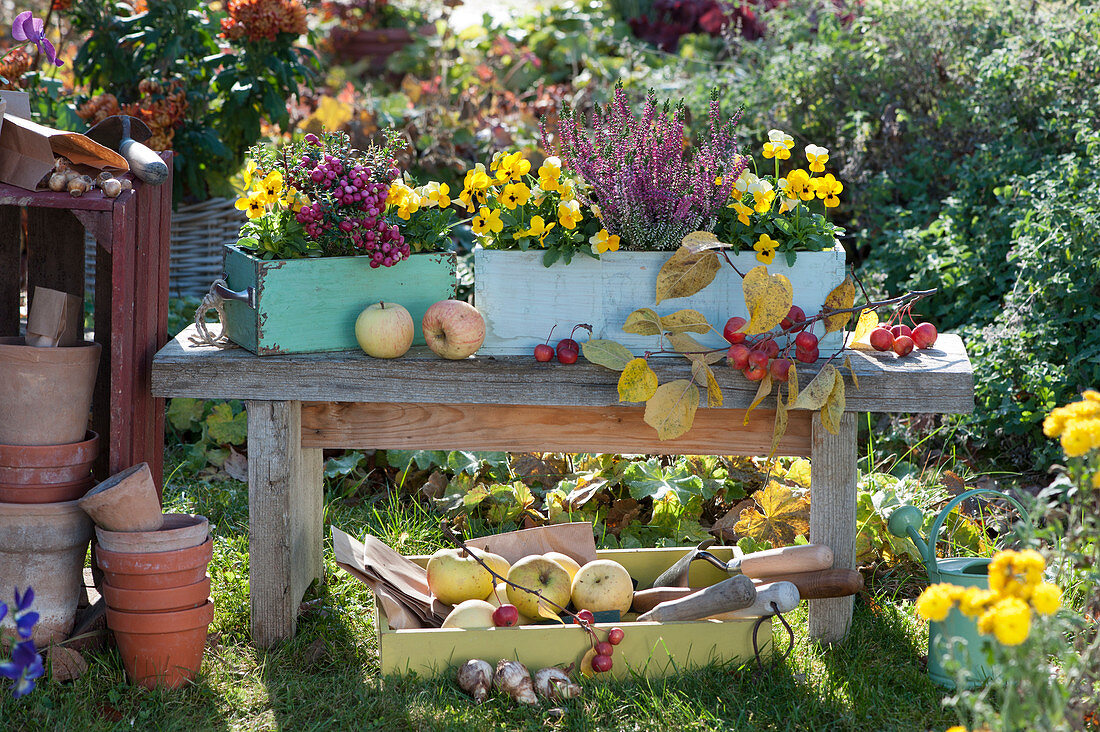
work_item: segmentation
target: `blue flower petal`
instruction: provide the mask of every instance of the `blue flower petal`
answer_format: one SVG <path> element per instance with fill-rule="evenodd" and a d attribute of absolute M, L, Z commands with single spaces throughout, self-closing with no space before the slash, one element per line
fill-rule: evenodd
<path fill-rule="evenodd" d="M 34 599 L 33 587 L 28 587 L 25 593 L 21 596 L 17 589 L 15 590 L 16 610 L 19 611 L 23 611 L 29 609 Z"/>
<path fill-rule="evenodd" d="M 24 669 L 24 678 L 31 679 L 36 679 L 44 675 L 44 665 L 42 655 L 37 655 L 33 663 Z"/>
<path fill-rule="evenodd" d="M 32 692 L 35 687 L 35 683 L 32 679 L 24 678 L 19 679 L 14 686 L 12 694 L 14 698 L 19 698 Z"/>
<path fill-rule="evenodd" d="M 21 677 L 22 673 L 22 667 L 12 662 L 5 663 L 0 663 L 0 676 L 13 680 Z"/>
<path fill-rule="evenodd" d="M 23 641 L 14 646 L 11 654 L 12 662 L 21 668 L 27 667 L 33 664 L 36 660 L 40 660 L 37 650 L 33 641 Z"/>
<path fill-rule="evenodd" d="M 0 602 L 0 620 L 2 620 L 6 617 L 8 609 L 6 603 Z"/>
<path fill-rule="evenodd" d="M 25 639 L 31 637 L 34 626 L 40 618 L 39 613 L 35 612 L 27 612 L 18 617 L 16 623 L 19 635 Z"/>

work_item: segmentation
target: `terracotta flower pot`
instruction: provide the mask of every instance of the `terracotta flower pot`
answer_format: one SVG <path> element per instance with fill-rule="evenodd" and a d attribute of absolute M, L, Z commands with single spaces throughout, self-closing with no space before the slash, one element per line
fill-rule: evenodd
<path fill-rule="evenodd" d="M 96 546 L 95 555 L 98 566 L 104 570 L 106 581 L 118 589 L 155 590 L 195 584 L 203 579 L 212 556 L 212 539 L 208 539 L 201 546 L 165 552 L 139 553 L 126 553 L 114 552 Z"/>
<path fill-rule="evenodd" d="M 76 500 L 84 495 L 95 483 L 90 470 L 98 454 L 99 442 L 97 434 L 89 431 L 82 442 L 37 446 L 0 444 L 0 502 L 13 503 L 52 503 Z"/>
<path fill-rule="evenodd" d="M 177 688 L 193 679 L 200 669 L 208 627 L 213 618 L 214 604 L 208 601 L 201 606 L 186 610 L 164 613 L 130 613 L 107 608 L 107 624 L 114 634 L 126 671 L 132 682 L 147 688 Z"/>
<path fill-rule="evenodd" d="M 83 579 L 83 569 L 88 543 L 92 533 L 92 523 L 75 502 L 20 505 L 0 502 L 0 598 L 11 606 L 13 598 L 7 594 L 14 586 L 21 591 L 33 587 L 35 596 L 32 608 L 41 615 L 32 639 L 39 645 L 64 639 L 72 628 Z M 14 629 L 10 612 L 3 622 L 4 629 Z"/>
<path fill-rule="evenodd" d="M 201 515 L 183 514 L 164 514 L 162 527 L 158 531 L 140 532 L 118 532 L 96 527 L 97 541 L 100 547 L 109 551 L 121 553 L 141 553 L 174 551 L 198 546 L 204 543 L 209 535 L 209 526 L 207 518 Z"/>
<path fill-rule="evenodd" d="M 162 613 L 179 611 L 199 607 L 209 599 L 211 583 L 209 575 L 199 582 L 191 585 L 157 590 L 132 590 L 116 588 L 106 582 L 102 587 L 107 606 L 115 610 L 126 612 Z"/>
<path fill-rule="evenodd" d="M 56 445 L 79 442 L 86 432 L 101 349 L 99 343 L 87 342 L 77 346 L 46 348 L 27 346 L 23 338 L 3 337 L 0 341 L 0 443 L 8 445 Z"/>
<path fill-rule="evenodd" d="M 148 464 L 143 462 L 115 475 L 99 484 L 80 499 L 80 506 L 99 527 L 112 531 L 123 532 L 146 532 L 159 530 L 163 522 L 160 503 Z"/>

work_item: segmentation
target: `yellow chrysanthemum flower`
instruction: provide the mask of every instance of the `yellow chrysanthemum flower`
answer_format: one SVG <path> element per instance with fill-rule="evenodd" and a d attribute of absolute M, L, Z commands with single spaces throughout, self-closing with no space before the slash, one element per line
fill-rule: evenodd
<path fill-rule="evenodd" d="M 620 247 L 620 239 L 619 235 L 611 235 L 606 229 L 602 229 L 589 239 L 594 254 L 602 254 L 611 251 L 618 251 Z"/>
<path fill-rule="evenodd" d="M 992 610 L 995 616 L 993 623 L 993 633 L 998 641 L 1004 645 L 1012 646 L 1021 644 L 1028 638 L 1030 627 L 1031 611 L 1027 603 L 1017 597 L 1007 597 L 999 601 Z"/>
<path fill-rule="evenodd" d="M 1062 592 L 1058 586 L 1051 583 L 1043 582 L 1034 588 L 1031 598 L 1031 604 L 1038 613 L 1042 615 L 1049 615 L 1058 610 L 1061 605 Z"/>
<path fill-rule="evenodd" d="M 779 243 L 766 234 L 761 234 L 759 238 L 753 247 L 757 254 L 756 256 L 757 260 L 765 264 L 770 264 L 774 261 L 776 248 L 779 246 Z"/>
<path fill-rule="evenodd" d="M 500 233 L 503 229 L 503 223 L 500 218 L 501 214 L 499 210 L 481 206 L 477 215 L 472 218 L 472 228 L 475 234 L 480 235 L 488 235 L 492 233 Z"/>
<path fill-rule="evenodd" d="M 965 726 L 960 725 L 956 725 L 947 729 L 945 732 L 968 732 Z"/>
<path fill-rule="evenodd" d="M 582 218 L 579 202 L 575 200 L 559 202 L 557 210 L 560 223 L 565 229 L 571 230 L 575 228 Z"/>
<path fill-rule="evenodd" d="M 976 618 L 982 615 L 997 598 L 997 595 L 993 591 L 971 586 L 966 588 L 959 599 L 959 608 L 961 612 L 969 617 Z"/>
<path fill-rule="evenodd" d="M 249 219 L 254 219 L 264 214 L 266 210 L 266 202 L 263 190 L 251 191 L 247 196 L 239 198 L 235 203 L 235 208 L 244 211 Z"/>
<path fill-rule="evenodd" d="M 924 619 L 936 622 L 942 622 L 947 616 L 953 604 L 952 595 L 952 586 L 944 583 L 929 585 L 918 598 L 915 605 L 918 615 Z"/>
<path fill-rule="evenodd" d="M 829 150 L 823 147 L 811 144 L 806 146 L 805 150 L 805 154 L 809 163 L 809 170 L 812 172 L 824 173 L 824 165 L 829 161 Z"/>
<path fill-rule="evenodd" d="M 518 206 L 525 205 L 529 199 L 532 191 L 522 182 L 506 184 L 498 199 L 508 210 L 513 210 Z"/>

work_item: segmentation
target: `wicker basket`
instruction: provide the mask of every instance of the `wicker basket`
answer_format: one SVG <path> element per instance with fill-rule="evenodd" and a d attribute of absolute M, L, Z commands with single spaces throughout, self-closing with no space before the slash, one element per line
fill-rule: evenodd
<path fill-rule="evenodd" d="M 235 208 L 235 199 L 216 197 L 196 204 L 180 204 L 173 210 L 171 222 L 169 291 L 171 297 L 203 297 L 214 280 L 222 276 L 223 258 L 223 245 L 237 241 L 240 228 L 245 219 L 244 213 Z M 85 282 L 87 291 L 94 291 L 96 241 L 86 233 L 85 240 Z"/>

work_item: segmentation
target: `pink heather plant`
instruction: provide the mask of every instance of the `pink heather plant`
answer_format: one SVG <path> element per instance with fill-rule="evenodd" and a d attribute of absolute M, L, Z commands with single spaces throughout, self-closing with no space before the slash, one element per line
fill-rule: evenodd
<path fill-rule="evenodd" d="M 681 103 L 670 116 L 668 102 L 661 111 L 651 89 L 639 116 L 635 116 L 620 83 L 610 104 L 592 113 L 591 132 L 583 130 L 575 112 L 563 110 L 558 130 L 562 159 L 589 185 L 585 202 L 596 206 L 606 230 L 620 236 L 627 248 L 639 250 L 673 249 L 679 246 L 683 237 L 694 230 L 713 230 L 719 210 L 728 202 L 734 182 L 744 170 L 748 161 L 739 154 L 733 131 L 741 113 L 722 124 L 717 94 L 712 94 L 707 129 L 695 149 L 685 146 L 685 109 Z M 543 143 L 550 150 L 544 128 Z"/>

